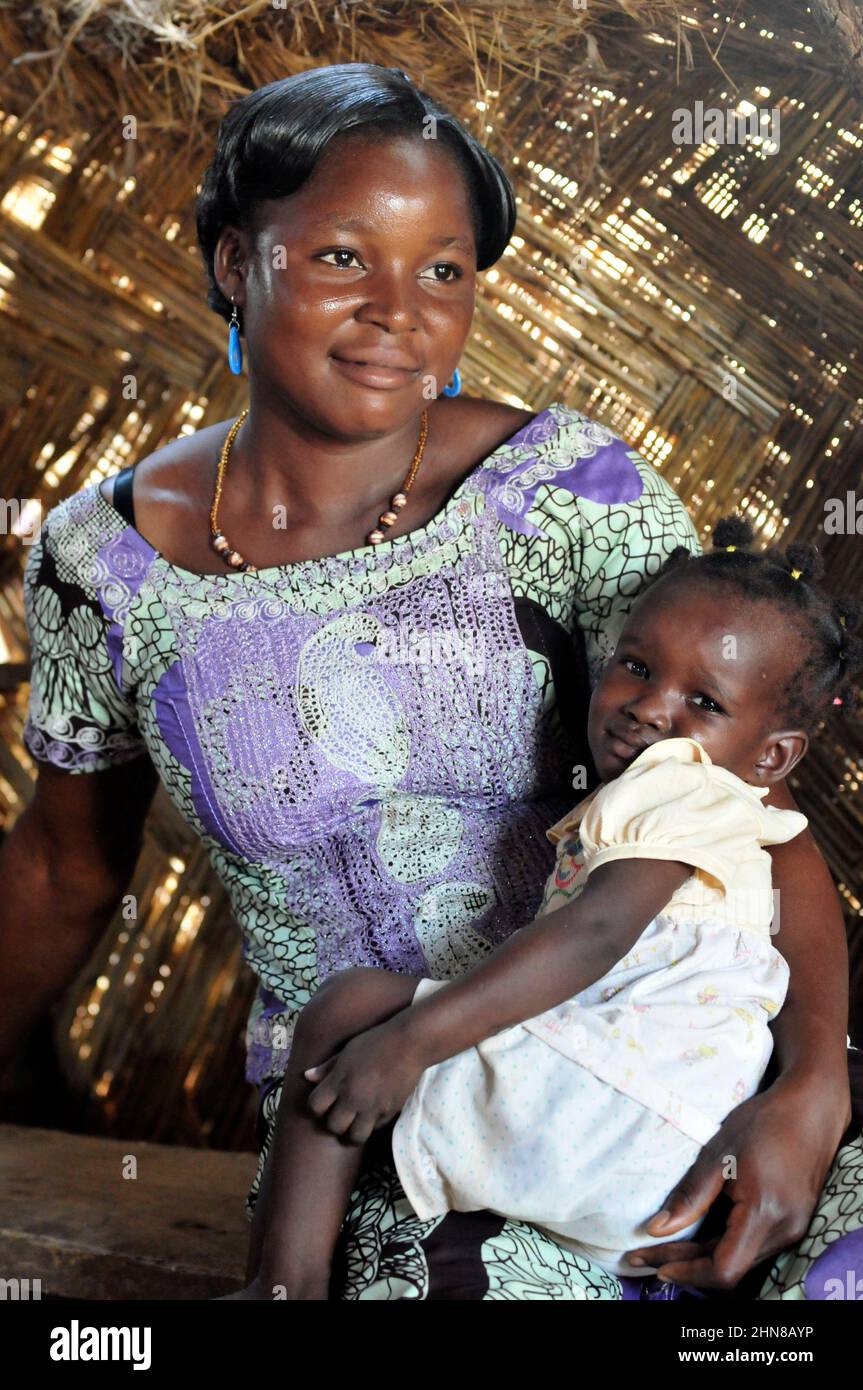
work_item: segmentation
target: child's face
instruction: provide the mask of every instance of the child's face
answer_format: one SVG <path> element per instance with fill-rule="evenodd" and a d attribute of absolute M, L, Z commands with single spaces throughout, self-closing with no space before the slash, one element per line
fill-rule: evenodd
<path fill-rule="evenodd" d="M 724 585 L 715 596 L 702 587 L 677 578 L 662 581 L 634 603 L 615 649 L 593 693 L 588 718 L 588 737 L 598 776 L 604 783 L 618 776 L 646 746 L 662 738 L 687 737 L 699 741 L 713 761 L 754 785 L 767 785 L 781 779 L 807 750 L 808 736 L 800 729 L 781 730 L 775 717 L 779 696 L 796 666 L 798 654 L 791 631 L 776 608 L 768 603 L 746 601 Z"/>

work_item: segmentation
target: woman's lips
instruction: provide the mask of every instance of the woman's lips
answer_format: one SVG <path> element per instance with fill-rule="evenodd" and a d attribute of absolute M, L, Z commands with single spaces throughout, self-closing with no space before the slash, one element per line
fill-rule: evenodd
<path fill-rule="evenodd" d="M 367 363 L 348 361 L 331 354 L 331 359 L 339 371 L 347 377 L 364 385 L 385 389 L 401 387 L 416 378 L 420 368 L 407 369 L 407 368 L 377 366 Z"/>

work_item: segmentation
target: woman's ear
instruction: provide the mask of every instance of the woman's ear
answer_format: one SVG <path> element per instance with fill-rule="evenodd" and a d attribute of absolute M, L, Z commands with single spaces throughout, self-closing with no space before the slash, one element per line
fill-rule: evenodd
<path fill-rule="evenodd" d="M 215 248 L 213 261 L 214 277 L 221 292 L 227 298 L 235 297 L 239 306 L 244 308 L 244 267 L 248 256 L 247 237 L 244 231 L 231 225 L 226 225 L 221 232 Z"/>
<path fill-rule="evenodd" d="M 809 736 L 805 731 L 798 729 L 773 732 L 769 735 L 764 744 L 761 754 L 755 764 L 755 770 L 761 783 L 768 785 L 783 780 L 807 753 L 809 745 Z"/>

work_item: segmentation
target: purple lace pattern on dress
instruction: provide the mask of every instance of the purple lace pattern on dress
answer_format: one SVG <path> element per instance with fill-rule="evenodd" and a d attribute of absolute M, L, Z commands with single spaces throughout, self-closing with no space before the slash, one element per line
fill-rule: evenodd
<path fill-rule="evenodd" d="M 127 528 L 100 548 L 93 569 L 92 581 L 109 622 L 107 634 L 107 642 L 118 687 L 124 689 L 122 665 L 124 628 L 130 605 L 136 597 L 152 561 L 152 550 L 133 528 Z"/>
<path fill-rule="evenodd" d="M 219 803 L 209 772 L 205 755 L 200 743 L 194 719 L 189 709 L 186 675 L 182 663 L 178 662 L 170 666 L 159 679 L 153 693 L 153 701 L 160 732 L 172 754 L 189 771 L 191 796 L 197 814 L 205 831 L 232 852 L 242 854 L 241 846 L 233 839 L 230 827 L 219 811 Z"/>
<path fill-rule="evenodd" d="M 262 981 L 259 1002 L 292 1018 L 318 980 L 348 964 L 376 965 L 442 979 L 461 973 L 534 915 L 554 854 L 543 833 L 570 805 L 570 768 L 542 660 L 526 648 L 515 614 L 512 577 L 523 573 L 567 613 L 572 574 L 568 555 L 564 493 L 611 504 L 636 499 L 647 485 L 628 448 L 605 428 L 562 406 L 550 406 L 505 442 L 469 475 L 437 518 L 411 535 L 382 546 L 244 576 L 197 576 L 169 564 L 92 489 L 69 500 L 61 524 L 68 571 L 91 583 L 108 620 L 104 631 L 90 619 L 110 665 L 108 709 L 91 736 L 97 747 L 121 737 L 114 728 L 138 711 L 147 746 L 177 807 L 205 836 L 244 933 L 244 954 Z M 546 509 L 545 486 L 562 492 L 547 508 L 556 528 L 552 538 L 526 517 L 533 505 Z M 573 557 L 597 523 L 573 510 Z M 248 1061 L 257 1078 L 267 1073 L 275 1056 L 256 1046 Z M 141 746 L 132 729 L 130 756 Z M 522 556 L 526 537 L 538 543 Z"/>
<path fill-rule="evenodd" d="M 189 763 L 188 748 L 198 748 L 209 779 L 205 819 L 226 848 L 260 864 L 284 883 L 284 902 L 297 925 L 316 927 L 319 978 L 350 964 L 444 977 L 458 972 L 511 932 L 514 918 L 529 921 L 543 889 L 537 860 L 552 862 L 543 840 L 551 806 L 559 806 L 560 769 L 552 756 L 542 699 L 517 623 L 492 511 L 462 498 L 436 532 L 419 542 L 430 553 L 427 573 L 331 613 L 299 612 L 287 592 L 244 596 L 230 609 L 195 617 L 178 608 L 173 612 L 187 700 L 171 700 L 178 727 L 159 720 L 176 756 Z M 455 562 L 446 560 L 446 543 L 460 533 L 463 546 Z M 198 796 L 204 796 L 204 779 L 197 774 Z"/>
<path fill-rule="evenodd" d="M 600 424 L 571 412 L 579 424 L 568 432 L 566 447 L 561 446 L 559 422 L 552 411 L 544 411 L 518 435 L 519 442 L 500 463 L 490 463 L 476 475 L 476 486 L 487 494 L 499 519 L 514 530 L 529 536 L 543 537 L 545 533 L 525 515 L 535 502 L 539 488 L 546 485 L 559 487 L 590 501 L 607 504 L 632 502 L 642 494 L 643 483 L 626 444 Z"/>

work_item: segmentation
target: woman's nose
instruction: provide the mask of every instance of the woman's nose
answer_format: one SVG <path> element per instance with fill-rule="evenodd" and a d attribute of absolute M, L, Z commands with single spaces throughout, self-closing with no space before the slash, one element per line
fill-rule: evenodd
<path fill-rule="evenodd" d="M 412 279 L 395 272 L 380 271 L 368 280 L 368 298 L 356 316 L 361 320 L 373 322 L 381 325 L 390 331 L 413 329 L 416 325 L 415 285 Z"/>

